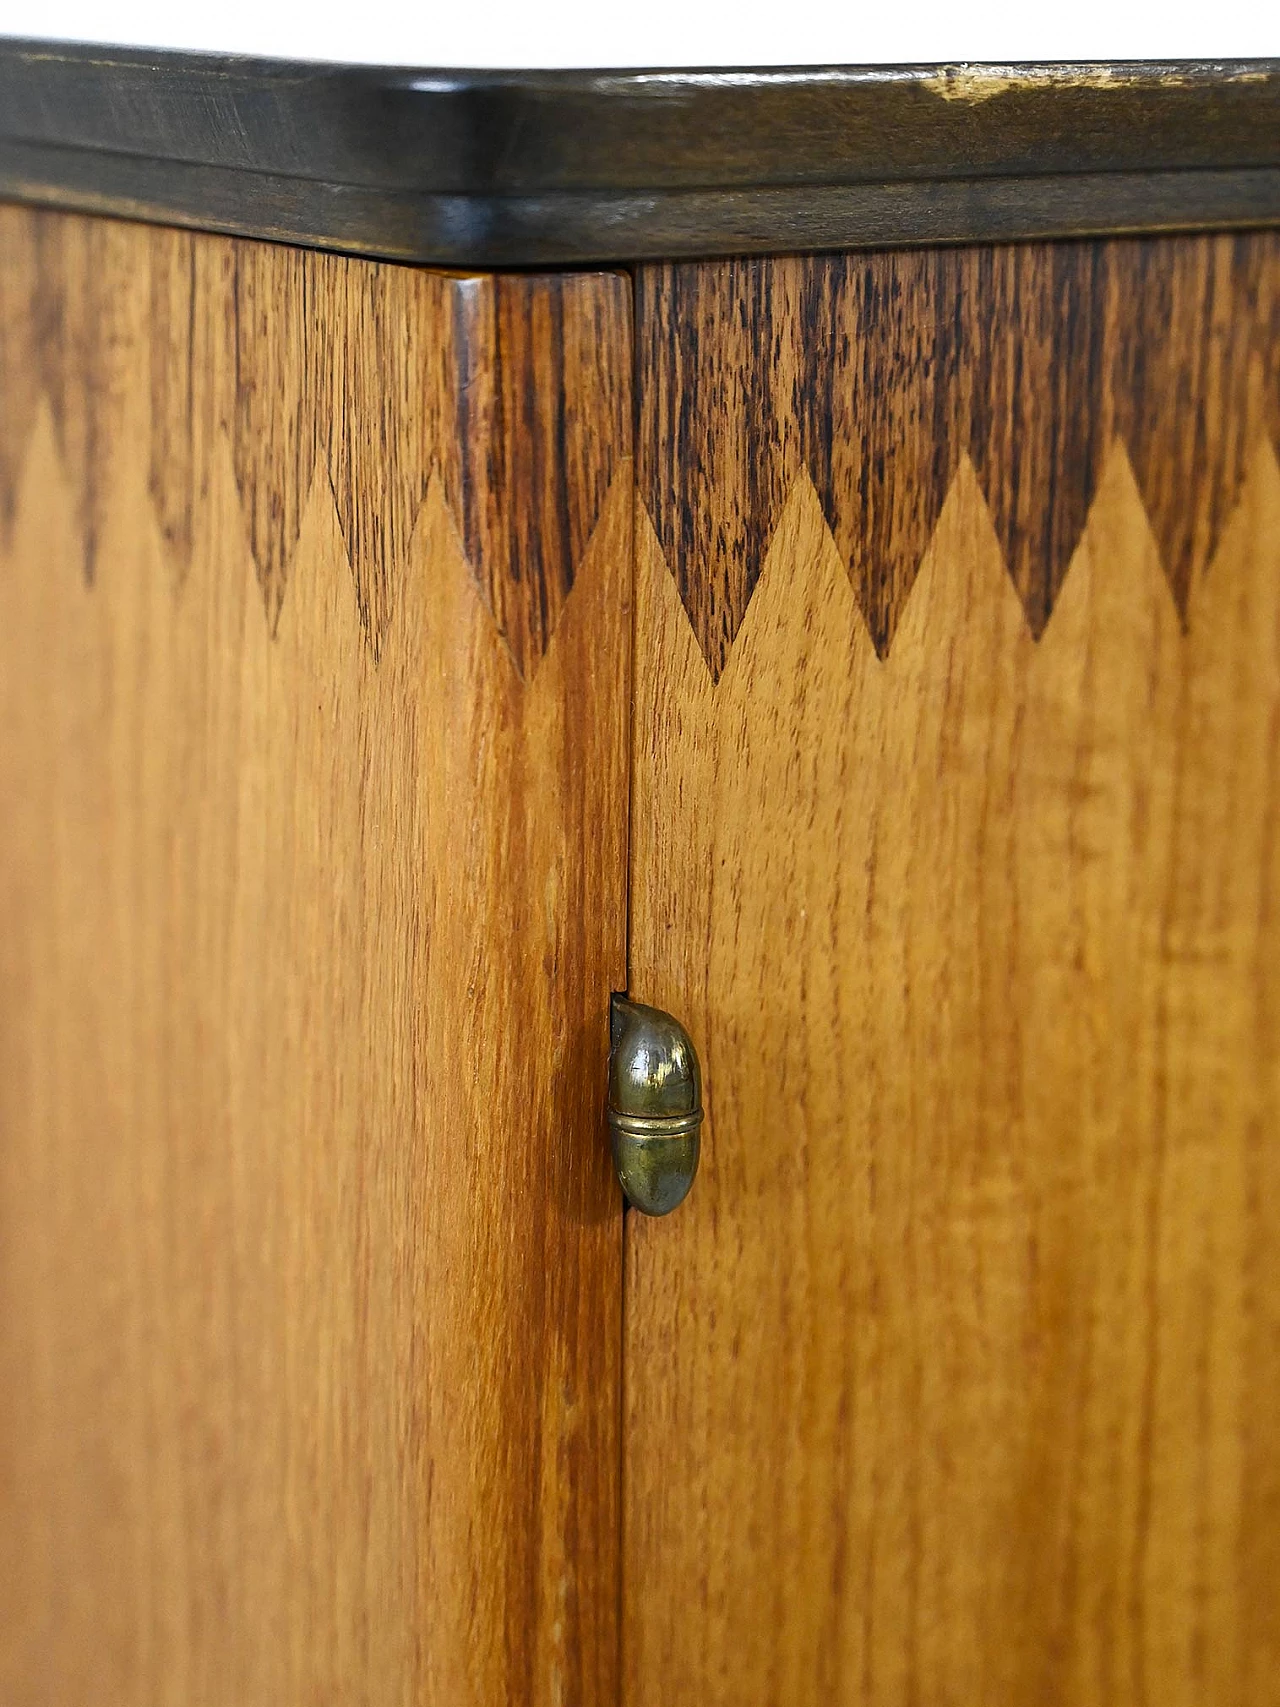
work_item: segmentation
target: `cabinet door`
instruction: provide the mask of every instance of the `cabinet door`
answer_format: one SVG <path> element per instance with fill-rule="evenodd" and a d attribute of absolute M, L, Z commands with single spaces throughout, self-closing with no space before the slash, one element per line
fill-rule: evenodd
<path fill-rule="evenodd" d="M 617 276 L 464 278 L 120 223 L 0 208 L 0 1695 L 6 1703 L 593 1702 L 616 1694 L 618 1482 L 621 1211 L 599 1126 L 610 990 L 623 984 L 632 509 L 630 287 Z"/>
<path fill-rule="evenodd" d="M 767 1703 L 1259 1703 L 1280 1701 L 1280 240 L 1271 234 L 652 268 L 637 276 L 638 475 L 630 989 L 684 1018 L 703 1050 L 708 1113 L 699 1183 L 670 1221 L 628 1219 L 625 1240 L 624 1698 L 633 1706 Z"/>

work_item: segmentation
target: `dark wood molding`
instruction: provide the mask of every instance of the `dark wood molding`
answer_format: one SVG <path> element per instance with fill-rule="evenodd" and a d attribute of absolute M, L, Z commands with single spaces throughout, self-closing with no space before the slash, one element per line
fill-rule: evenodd
<path fill-rule="evenodd" d="M 1244 226 L 1280 222 L 1280 62 L 974 67 L 805 68 L 788 70 L 491 73 L 332 66 L 12 41 L 0 44 L 0 195 L 19 200 L 441 265 L 508 267 Z"/>

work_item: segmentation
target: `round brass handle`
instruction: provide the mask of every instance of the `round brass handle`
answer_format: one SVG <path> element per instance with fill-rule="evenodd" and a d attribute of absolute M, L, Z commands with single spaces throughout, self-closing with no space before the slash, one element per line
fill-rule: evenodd
<path fill-rule="evenodd" d="M 647 1215 L 660 1216 L 669 1213 L 688 1195 L 699 1165 L 702 1120 L 701 1072 L 696 1050 L 684 1027 L 669 1014 L 618 995 L 612 997 L 608 1113 L 615 1169 L 629 1203 Z"/>

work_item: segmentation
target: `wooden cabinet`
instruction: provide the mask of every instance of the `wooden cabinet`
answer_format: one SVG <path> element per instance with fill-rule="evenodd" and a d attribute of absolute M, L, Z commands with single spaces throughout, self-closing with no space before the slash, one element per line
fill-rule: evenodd
<path fill-rule="evenodd" d="M 899 113 L 902 155 L 819 191 L 803 153 L 834 97 L 815 77 L 806 131 L 707 129 L 721 203 L 648 148 L 651 90 L 516 81 L 483 112 L 527 138 L 525 179 L 495 143 L 473 195 L 455 151 L 414 184 L 385 142 L 458 110 L 396 106 L 321 136 L 308 178 L 285 120 L 303 72 L 232 66 L 217 89 L 253 162 L 192 122 L 160 147 L 175 88 L 202 114 L 207 64 L 0 52 L 0 449 L 0 1698 L 6 1703 L 875 1703 L 1272 1704 L 1280 1689 L 1280 235 L 1280 73 L 1265 67 L 1122 77 L 933 88 L 850 77 L 842 121 L 851 157 Z M 612 990 L 676 1013 L 701 1049 L 707 1114 L 700 1178 L 670 1218 L 623 1214 L 603 1119 Z M 610 182 L 583 187 L 548 111 L 633 128 Z M 1024 132 L 1033 119 L 1078 234 L 1053 226 Z M 667 187 L 662 218 L 623 180 L 639 163 Z M 944 157 L 958 147 L 986 173 L 966 202 Z M 1150 218 L 1117 211 L 1147 173 Z M 80 94 L 75 128 L 39 92 Z"/>

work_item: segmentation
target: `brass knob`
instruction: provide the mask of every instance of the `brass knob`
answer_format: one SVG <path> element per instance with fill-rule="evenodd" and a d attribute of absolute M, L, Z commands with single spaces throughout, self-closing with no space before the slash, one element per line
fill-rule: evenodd
<path fill-rule="evenodd" d="M 700 1130 L 703 1119 L 700 1066 L 693 1043 L 680 1023 L 664 1012 L 615 994 L 612 998 L 608 1109 L 614 1164 L 627 1201 L 649 1216 L 666 1215 L 683 1201 L 693 1183 L 700 1157 Z"/>

